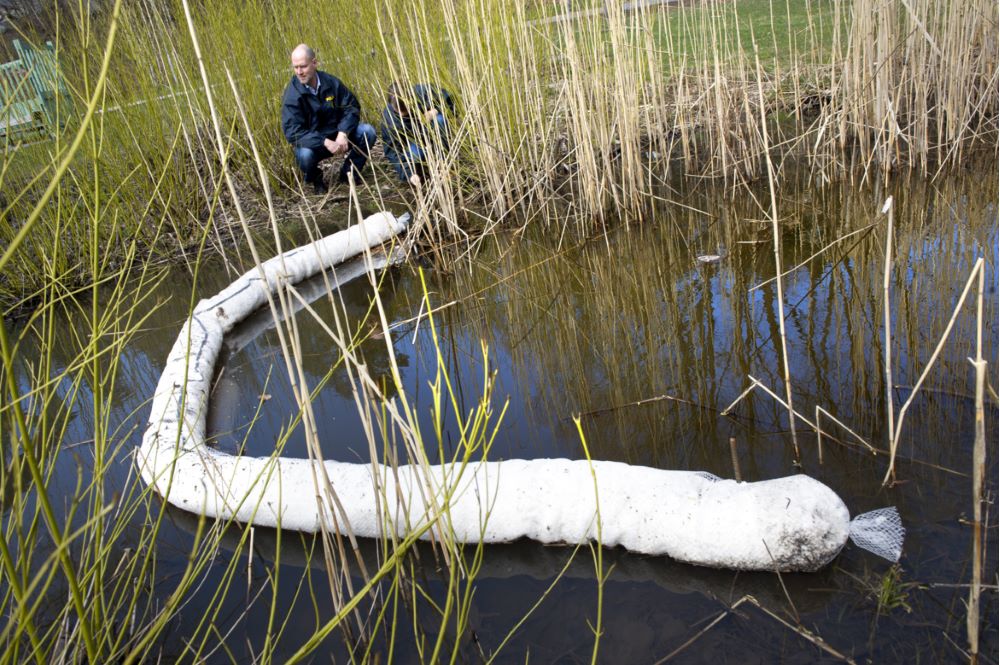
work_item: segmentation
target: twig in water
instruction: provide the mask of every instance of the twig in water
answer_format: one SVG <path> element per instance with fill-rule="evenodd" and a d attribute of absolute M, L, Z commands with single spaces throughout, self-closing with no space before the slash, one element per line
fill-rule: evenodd
<path fill-rule="evenodd" d="M 778 615 L 769 609 L 763 606 L 752 596 L 746 596 L 745 599 L 764 613 L 790 630 L 792 630 L 830 655 L 853 665 L 857 662 L 852 658 L 838 651 L 830 645 L 818 635 L 813 633 L 803 626 L 794 626 Z"/>
<path fill-rule="evenodd" d="M 784 595 L 789 604 L 794 618 L 797 625 L 801 627 L 801 621 L 800 616 L 793 602 L 785 584 L 777 563 L 775 562 L 768 546 L 765 540 L 761 540 L 768 554 L 768 555 L 775 564 L 775 572 L 777 576 Z"/>
<path fill-rule="evenodd" d="M 588 417 L 607 413 L 625 408 L 640 406 L 665 400 L 673 401 L 689 405 L 709 411 L 716 412 L 716 410 L 710 407 L 704 406 L 692 401 L 670 395 L 665 394 L 630 402 L 614 405 L 581 413 L 579 417 Z"/>
<path fill-rule="evenodd" d="M 654 663 L 654 665 L 661 665 L 672 659 L 677 655 L 683 651 L 709 631 L 723 619 L 730 614 L 731 610 L 725 610 L 719 614 L 706 626 L 666 656 Z M 734 609 L 746 600 L 746 596 L 737 601 L 731 608 Z"/>

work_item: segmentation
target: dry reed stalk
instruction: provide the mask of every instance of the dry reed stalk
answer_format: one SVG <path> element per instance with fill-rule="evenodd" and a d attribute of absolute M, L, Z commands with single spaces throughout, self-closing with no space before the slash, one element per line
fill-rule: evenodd
<path fill-rule="evenodd" d="M 875 224 L 871 224 L 859 229 L 855 230 L 837 238 L 826 245 L 796 265 L 784 271 L 781 275 L 783 277 L 788 275 L 803 267 L 813 260 L 821 255 L 834 246 L 849 238 L 874 228 Z M 759 283 L 748 289 L 748 293 L 759 289 L 777 279 L 773 277 Z"/>
<path fill-rule="evenodd" d="M 756 381 L 751 378 L 751 383 L 724 409 L 720 412 L 720 416 L 727 416 L 732 410 L 739 403 L 751 392 L 756 388 Z"/>
<path fill-rule="evenodd" d="M 788 410 L 792 416 L 796 417 L 801 420 L 812 429 L 818 429 L 818 425 L 810 421 L 802 414 L 789 407 L 788 403 L 763 383 L 751 375 L 748 375 L 752 385 L 741 395 L 745 395 L 751 390 L 757 388 L 761 389 L 780 405 Z M 727 408 L 727 411 L 736 405 L 734 404 Z"/>
<path fill-rule="evenodd" d="M 895 430 L 892 434 L 889 451 L 890 456 L 889 465 L 883 481 L 884 485 L 890 484 L 895 475 L 895 460 L 901 433 L 907 412 L 942 351 L 975 280 L 984 269 L 984 259 L 980 257 L 976 261 L 958 300 L 935 348 L 915 384 L 912 392 L 899 410 Z"/>
<path fill-rule="evenodd" d="M 524 3 L 496 0 L 462 4 L 450 0 L 441 5 L 415 2 L 402 12 L 386 1 L 363 9 L 378 28 L 376 36 L 363 29 L 328 46 L 359 78 L 384 83 L 385 72 L 445 82 L 456 91 L 469 125 L 460 171 L 469 193 L 484 200 L 493 221 L 511 217 L 562 225 L 551 189 L 553 173 L 576 170 L 567 180 L 578 192 L 570 203 L 580 235 L 592 233 L 594 218 L 642 219 L 651 190 L 663 182 L 675 148 L 688 174 L 719 177 L 727 184 L 740 185 L 760 172 L 764 149 L 757 105 L 765 104 L 770 152 L 804 153 L 811 169 L 827 181 L 850 170 L 853 147 L 859 147 L 870 174 L 910 164 L 925 170 L 960 163 L 971 146 L 996 142 L 998 96 L 995 4 L 984 0 L 958 2 L 855 0 L 849 7 L 837 0 L 828 8 L 806 3 L 804 33 L 791 28 L 795 3 L 767 7 L 768 16 L 756 17 L 738 3 L 686 5 L 666 11 L 611 9 L 556 24 L 531 24 Z M 110 91 L 121 110 L 104 116 L 122 119 L 121 165 L 133 165 L 135 153 L 180 157 L 161 136 L 179 134 L 187 168 L 173 175 L 155 206 L 176 213 L 167 216 L 182 247 L 201 230 L 205 216 L 222 215 L 228 229 L 206 226 L 216 249 L 232 245 L 236 223 L 230 206 L 215 206 L 223 177 L 206 132 L 212 111 L 225 126 L 235 117 L 230 100 L 214 111 L 193 93 L 199 59 L 212 63 L 231 60 L 266 164 L 281 154 L 282 168 L 268 177 L 291 182 L 287 147 L 274 127 L 272 99 L 280 80 L 277 54 L 208 43 L 201 57 L 180 46 L 183 27 L 163 8 L 148 0 L 128 9 L 122 61 L 147 59 L 149 70 L 116 68 Z M 428 221 L 453 233 L 464 193 L 453 178 L 441 176 L 424 189 L 422 199 L 435 202 Z M 746 24 L 765 17 L 771 34 L 759 40 L 764 49 L 756 75 L 745 44 Z M 226 34 L 226 23 L 246 18 L 239 13 L 198 11 L 193 19 L 203 33 Z M 291 12 L 282 2 L 270 6 L 273 29 L 255 35 L 286 38 Z M 231 168 L 238 172 L 250 161 L 237 140 L 230 147 Z M 811 123 L 797 104 L 806 94 L 822 100 Z M 380 41 L 388 63 L 369 57 L 361 45 Z M 432 171 L 453 175 L 455 164 L 449 160 Z M 644 160 L 644 149 L 657 147 L 658 158 Z M 377 84 L 360 91 L 366 105 Z M 166 99 L 129 110 L 129 103 Z M 569 150 L 557 150 L 565 136 Z M 790 108 L 790 123 L 779 122 Z"/>
<path fill-rule="evenodd" d="M 820 407 L 816 404 L 814 415 L 814 419 L 816 427 L 818 462 L 822 466 L 824 462 L 823 449 L 822 441 L 824 432 L 822 430 L 820 424 Z"/>
<path fill-rule="evenodd" d="M 660 665 L 672 659 L 700 638 L 727 616 L 733 614 L 742 616 L 734 611 L 746 603 L 755 607 L 767 616 L 811 643 L 834 658 L 853 665 L 855 660 L 834 648 L 821 637 L 803 626 L 790 623 L 785 619 L 770 609 L 765 607 L 753 596 L 746 595 L 737 600 L 729 608 L 718 615 L 706 626 L 680 646 L 663 658 L 656 661 L 656 665 Z"/>
<path fill-rule="evenodd" d="M 735 437 L 729 437 L 729 444 L 734 477 L 735 481 L 742 482 L 742 476 L 739 463 L 737 447 L 737 443 Z"/>
<path fill-rule="evenodd" d="M 977 296 L 977 317 L 976 358 L 972 362 L 975 368 L 976 378 L 975 405 L 975 436 L 973 450 L 972 488 L 973 508 L 973 523 L 972 578 L 967 606 L 967 633 L 971 663 L 977 663 L 979 656 L 979 642 L 980 600 L 982 584 L 983 550 L 983 500 L 985 481 L 986 449 L 985 420 L 984 402 L 985 398 L 986 370 L 987 364 L 982 355 L 982 331 L 983 321 L 984 271 L 980 269 Z"/>
<path fill-rule="evenodd" d="M 848 433 L 871 453 L 874 455 L 879 452 L 857 433 L 823 407 L 816 405 L 816 415 L 815 426 L 818 438 L 822 436 L 822 431 L 820 427 L 820 414 L 824 416 L 838 425 Z M 820 454 L 822 464 L 822 451 Z"/>
<path fill-rule="evenodd" d="M 976 143 L 985 127 L 996 136 L 996 112 L 980 113 L 981 108 L 997 108 L 997 86 L 985 83 L 997 77 L 996 4 L 979 0 L 963 3 L 941 3 L 928 0 L 911 0 L 898 4 L 881 0 L 857 0 L 852 7 L 853 19 L 846 29 L 847 51 L 839 55 L 841 12 L 836 12 L 838 24 L 835 30 L 834 57 L 844 62 L 833 85 L 843 144 L 853 134 L 870 164 L 886 172 L 907 163 L 927 169 L 932 160 L 957 164 L 968 145 Z"/>
<path fill-rule="evenodd" d="M 824 433 L 820 426 L 820 415 L 827 417 L 846 431 L 872 454 L 876 455 L 880 452 L 888 455 L 888 452 L 873 447 L 862 437 L 828 411 L 816 405 L 816 421 L 810 421 L 803 415 L 793 410 L 795 416 L 816 432 L 820 454 L 820 460 L 822 464 L 822 450 L 821 438 Z M 787 408 L 787 404 L 775 393 L 753 376 L 748 375 L 751 384 L 724 410 L 720 412 L 720 416 L 725 416 L 752 391 L 759 388 L 782 406 Z"/>
<path fill-rule="evenodd" d="M 770 210 L 775 268 L 776 295 L 780 336 L 780 346 L 789 424 L 796 465 L 800 460 L 800 453 L 797 440 L 788 356 L 782 281 L 781 277 L 780 236 L 777 208 L 777 200 L 774 169 L 769 150 L 770 143 L 767 128 L 767 121 L 764 115 L 763 90 L 761 83 L 762 73 L 755 43 L 754 47 L 758 94 L 762 136 L 765 150 L 764 157 L 767 166 L 768 182 L 771 203 Z"/>
<path fill-rule="evenodd" d="M 661 665 L 669 661 L 689 647 L 714 627 L 731 613 L 735 609 L 745 601 L 745 597 L 737 601 L 730 609 L 722 611 L 711 620 L 708 624 L 679 646 L 659 660 L 655 661 L 654 665 Z"/>
<path fill-rule="evenodd" d="M 884 368 L 888 430 L 888 443 L 891 451 L 894 434 L 894 403 L 891 355 L 892 332 L 891 327 L 891 315 L 889 290 L 892 261 L 893 210 L 893 199 L 891 196 L 885 200 L 881 213 L 887 215 L 887 225 L 884 258 L 883 285 L 883 315 L 884 337 Z"/>
<path fill-rule="evenodd" d="M 763 606 L 758 600 L 751 596 L 746 596 L 745 599 L 751 604 L 759 609 L 765 614 L 779 623 L 788 629 L 794 632 L 831 656 L 845 662 L 853 665 L 856 661 L 852 658 L 834 648 L 820 636 L 801 625 L 793 625 L 773 611 Z"/>

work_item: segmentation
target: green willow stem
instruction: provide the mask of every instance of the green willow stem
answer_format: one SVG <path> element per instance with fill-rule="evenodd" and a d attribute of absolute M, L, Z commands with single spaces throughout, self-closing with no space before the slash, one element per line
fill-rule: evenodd
<path fill-rule="evenodd" d="M 24 594 L 19 583 L 12 555 L 9 549 L 5 538 L 0 538 L 0 561 L 9 580 L 12 594 L 20 609 L 26 607 Z M 33 622 L 33 612 L 21 612 L 17 618 L 18 629 L 22 625 L 31 642 L 36 661 L 41 665 L 46 662 L 42 656 L 43 651 Z"/>
<path fill-rule="evenodd" d="M 13 362 L 7 331 L 6 323 L 0 320 L 0 357 L 3 361 L 7 388 L 12 400 L 11 407 L 15 416 L 22 444 L 21 448 L 22 456 L 29 469 L 48 530 L 56 546 L 60 548 L 59 561 L 66 577 L 74 605 L 78 615 L 80 633 L 85 645 L 90 662 L 100 662 L 87 616 L 86 608 L 73 565 L 68 552 L 60 547 L 64 539 L 47 492 L 44 478 L 34 453 L 29 430 L 18 397 L 18 391 L 14 375 Z"/>
<path fill-rule="evenodd" d="M 103 102 L 103 93 L 106 82 L 117 29 L 117 22 L 122 0 L 115 0 L 99 78 L 90 99 L 83 119 L 74 139 L 52 177 L 48 185 L 22 226 L 0 258 L 0 273 L 26 238 L 40 217 L 42 211 L 55 193 L 88 132 L 89 126 L 97 109 Z"/>

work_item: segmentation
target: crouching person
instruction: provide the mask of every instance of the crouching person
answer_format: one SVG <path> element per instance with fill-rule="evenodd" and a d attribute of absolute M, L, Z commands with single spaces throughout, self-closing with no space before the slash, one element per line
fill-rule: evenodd
<path fill-rule="evenodd" d="M 448 150 L 449 133 L 448 122 L 444 111 L 454 114 L 454 103 L 448 90 L 424 84 L 415 85 L 411 90 L 393 82 L 387 92 L 387 107 L 383 110 L 381 131 L 385 156 L 394 168 L 400 180 L 417 187 L 426 176 L 426 163 L 429 150 L 439 148 L 444 151 Z"/>
<path fill-rule="evenodd" d="M 356 184 L 362 181 L 361 172 L 368 159 L 369 153 L 376 140 L 376 131 L 370 124 L 360 123 L 360 104 L 354 94 L 336 77 L 319 70 L 315 52 L 308 45 L 300 44 L 290 53 L 294 75 L 285 90 L 282 101 L 281 123 L 285 137 L 293 147 L 296 161 L 304 176 L 305 183 L 312 185 L 315 192 L 320 194 L 327 191 L 319 165 L 323 160 L 343 154 L 346 158 L 339 174 L 339 182 L 344 183 L 352 171 Z"/>

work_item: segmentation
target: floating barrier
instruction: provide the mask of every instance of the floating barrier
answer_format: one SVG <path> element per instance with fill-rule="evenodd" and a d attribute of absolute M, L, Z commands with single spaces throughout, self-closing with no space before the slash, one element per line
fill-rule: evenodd
<path fill-rule="evenodd" d="M 894 507 L 850 518 L 847 507 L 830 488 L 805 474 L 746 484 L 702 472 L 663 470 L 606 461 L 551 459 L 470 462 L 463 470 L 458 465 L 398 466 L 270 457 L 235 456 L 206 446 L 206 418 L 211 383 L 224 337 L 239 323 L 267 302 L 281 287 L 338 266 L 405 231 L 408 220 L 382 212 L 369 217 L 356 226 L 274 257 L 240 277 L 216 296 L 199 302 L 177 337 L 154 394 L 149 424 L 136 458 L 141 477 L 171 505 L 213 518 L 300 531 L 347 530 L 361 537 L 401 536 L 423 527 L 447 528 L 459 542 L 501 543 L 527 538 L 545 543 L 576 543 L 592 541 L 705 566 L 749 570 L 814 571 L 828 564 L 849 540 L 886 558 L 899 559 L 904 531 Z"/>

